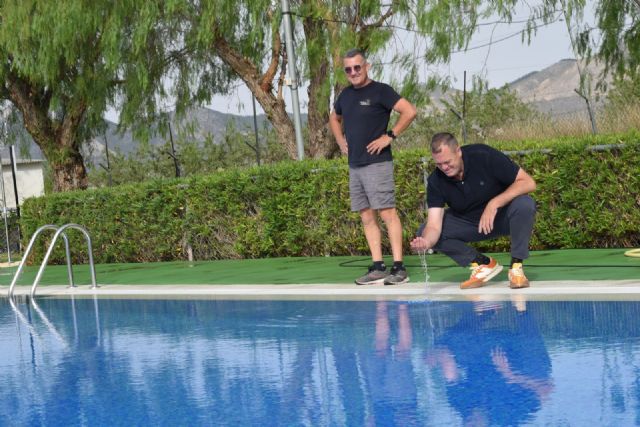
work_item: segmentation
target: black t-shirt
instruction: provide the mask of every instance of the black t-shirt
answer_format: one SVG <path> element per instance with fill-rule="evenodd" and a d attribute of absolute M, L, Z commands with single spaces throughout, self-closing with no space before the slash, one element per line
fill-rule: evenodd
<path fill-rule="evenodd" d="M 366 146 L 374 140 L 386 133 L 391 112 L 394 106 L 401 97 L 389 85 L 374 81 L 365 86 L 357 89 L 352 86 L 345 88 L 338 97 L 334 105 L 335 113 L 343 117 L 344 130 L 348 146 L 348 160 L 350 166 L 362 166 L 379 162 L 392 160 L 391 147 L 387 146 L 378 154 L 369 154 L 366 150 Z"/>
<path fill-rule="evenodd" d="M 464 178 L 460 181 L 448 177 L 441 171 L 437 169 L 429 176 L 427 188 L 427 202 L 428 208 L 449 206 L 451 212 L 461 217 L 474 221 L 479 220 L 486 205 L 491 199 L 501 193 L 514 182 L 520 168 L 509 158 L 501 152 L 487 145 L 481 144 L 461 146 L 464 166 Z"/>

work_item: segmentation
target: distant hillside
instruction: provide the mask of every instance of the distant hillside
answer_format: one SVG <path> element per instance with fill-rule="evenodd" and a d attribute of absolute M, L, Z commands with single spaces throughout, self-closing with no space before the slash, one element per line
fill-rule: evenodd
<path fill-rule="evenodd" d="M 538 111 L 559 115 L 586 111 L 586 102 L 574 91 L 580 87 L 580 75 L 578 69 L 578 62 L 574 59 L 564 59 L 542 70 L 529 73 L 510 83 L 509 87 L 514 90 L 523 101 L 532 104 Z M 604 99 L 603 94 L 595 91 L 595 86 L 598 79 L 603 70 L 603 66 L 593 63 L 588 65 L 581 63 L 582 70 L 592 76 L 592 90 L 591 101 L 596 105 Z"/>
<path fill-rule="evenodd" d="M 244 116 L 222 113 L 203 107 L 198 107 L 187 114 L 185 118 L 180 121 L 177 120 L 174 113 L 170 111 L 171 125 L 175 142 L 180 131 L 189 125 L 193 125 L 194 140 L 203 142 L 209 135 L 213 137 L 214 142 L 222 141 L 229 121 L 235 121 L 235 126 L 238 131 L 252 133 L 254 128 L 253 116 Z M 107 127 L 106 138 L 110 152 L 115 151 L 127 155 L 135 151 L 138 143 L 134 138 L 133 133 L 128 130 L 123 133 L 118 133 L 116 124 L 106 120 Z M 90 141 L 90 148 L 85 149 L 85 154 L 90 155 L 94 164 L 104 158 L 105 146 L 105 136 L 98 136 Z M 163 136 L 157 132 L 148 142 L 153 146 L 164 145 L 169 139 L 169 135 Z M 267 120 L 265 114 L 256 116 L 258 129 L 262 129 Z"/>
<path fill-rule="evenodd" d="M 190 123 L 194 124 L 194 136 L 196 140 L 205 140 L 208 135 L 212 135 L 214 141 L 221 141 L 225 133 L 229 121 L 235 121 L 236 130 L 247 132 L 253 132 L 253 116 L 242 116 L 222 113 L 206 108 L 201 107 L 193 110 L 181 121 L 176 120 L 174 113 L 170 113 L 173 135 L 176 140 L 179 131 Z M 134 151 L 138 143 L 134 139 L 132 132 L 128 130 L 122 133 L 118 132 L 116 123 L 105 120 L 106 126 L 106 139 L 110 152 L 117 152 L 127 155 Z M 17 144 L 25 149 L 19 157 L 24 158 L 39 159 L 43 158 L 42 152 L 24 129 L 13 128 L 12 132 L 20 134 L 16 137 L 22 141 Z M 105 150 L 105 135 L 98 135 L 90 141 L 84 152 L 91 162 L 95 163 L 103 161 Z M 164 137 L 156 133 L 149 141 L 150 145 L 159 146 L 169 140 L 169 136 Z M 258 129 L 262 129 L 266 121 L 266 115 L 262 114 L 257 116 Z"/>

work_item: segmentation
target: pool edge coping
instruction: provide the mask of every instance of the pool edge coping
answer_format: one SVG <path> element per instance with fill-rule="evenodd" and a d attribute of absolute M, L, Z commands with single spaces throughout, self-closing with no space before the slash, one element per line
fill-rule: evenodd
<path fill-rule="evenodd" d="M 366 300 L 383 298 L 392 299 L 467 300 L 483 300 L 512 299 L 522 297 L 528 300 L 554 300 L 595 299 L 640 300 L 640 280 L 607 280 L 581 281 L 535 281 L 530 288 L 511 290 L 506 281 L 491 282 L 485 287 L 468 290 L 460 290 L 458 283 L 448 282 L 435 282 L 426 287 L 424 283 L 418 282 L 395 286 L 374 285 L 360 286 L 353 284 L 273 284 L 253 285 L 247 284 L 225 285 L 127 285 L 103 284 L 94 289 L 86 285 L 70 288 L 64 285 L 50 285 L 38 287 L 36 297 L 69 297 L 146 298 L 150 299 L 159 298 L 282 299 L 300 298 L 307 299 L 362 299 Z M 31 286 L 17 286 L 13 295 L 24 297 L 29 294 Z M 9 286 L 0 286 L 0 296 L 7 295 Z"/>

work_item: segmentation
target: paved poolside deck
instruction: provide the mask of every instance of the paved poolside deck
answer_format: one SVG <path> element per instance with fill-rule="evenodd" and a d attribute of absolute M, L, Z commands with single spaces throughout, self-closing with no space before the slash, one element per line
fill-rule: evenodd
<path fill-rule="evenodd" d="M 66 265 L 48 265 L 36 295 L 42 297 L 67 297 L 73 295 L 80 297 L 143 298 L 225 298 L 262 299 L 266 298 L 293 299 L 411 299 L 415 300 L 509 299 L 520 296 L 530 299 L 629 299 L 640 300 L 640 258 L 624 257 L 624 249 L 574 249 L 570 250 L 534 251 L 525 264 L 525 270 L 532 284 L 530 288 L 515 290 L 509 289 L 505 270 L 485 287 L 472 290 L 459 290 L 459 282 L 469 274 L 443 255 L 429 255 L 429 286 L 425 287 L 423 270 L 417 256 L 407 256 L 405 260 L 412 282 L 397 286 L 356 286 L 352 279 L 365 271 L 370 261 L 365 257 L 331 257 L 287 258 L 134 264 L 96 264 L 98 289 L 90 288 L 89 268 L 85 265 L 73 266 L 76 288 L 69 288 Z M 38 268 L 37 264 L 26 269 L 14 291 L 14 295 L 28 295 Z M 0 269 L 0 297 L 6 295 L 16 267 Z M 509 262 L 509 254 L 493 254 L 503 265 Z"/>

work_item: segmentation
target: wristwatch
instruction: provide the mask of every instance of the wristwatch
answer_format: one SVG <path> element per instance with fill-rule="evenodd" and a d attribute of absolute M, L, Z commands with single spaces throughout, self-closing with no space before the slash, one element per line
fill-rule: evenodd
<path fill-rule="evenodd" d="M 394 140 L 398 137 L 397 136 L 393 131 L 394 130 L 388 130 L 385 134 Z"/>

